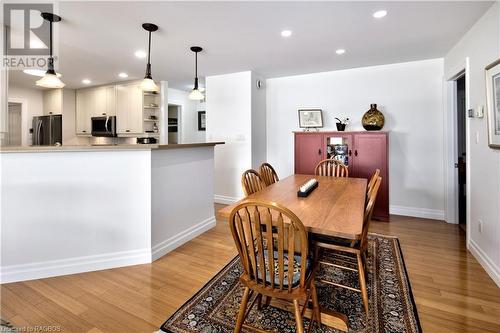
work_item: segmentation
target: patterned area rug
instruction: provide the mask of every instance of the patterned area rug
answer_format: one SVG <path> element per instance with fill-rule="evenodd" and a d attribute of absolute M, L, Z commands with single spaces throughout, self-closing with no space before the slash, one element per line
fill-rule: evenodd
<path fill-rule="evenodd" d="M 411 333 L 422 332 L 398 239 L 394 237 L 369 234 L 369 251 L 367 260 L 368 288 L 370 303 L 370 312 L 368 320 L 365 316 L 361 294 L 353 291 L 318 282 L 318 294 L 321 306 L 347 315 L 349 332 L 364 333 L 372 332 Z M 243 270 L 237 256 L 196 294 L 169 318 L 162 326 L 160 331 L 172 333 L 213 333 L 232 332 L 239 307 L 243 289 L 238 279 Z M 293 314 L 271 306 L 259 311 L 255 305 L 245 322 L 261 329 L 282 333 L 295 332 L 295 320 Z M 317 279 L 331 280 L 359 288 L 357 273 L 331 267 L 319 269 Z M 314 332 L 330 333 L 342 332 L 324 325 L 320 328 L 315 326 Z M 328 253 L 331 260 L 350 261 L 333 252 Z M 304 327 L 308 327 L 308 320 L 304 319 Z"/>

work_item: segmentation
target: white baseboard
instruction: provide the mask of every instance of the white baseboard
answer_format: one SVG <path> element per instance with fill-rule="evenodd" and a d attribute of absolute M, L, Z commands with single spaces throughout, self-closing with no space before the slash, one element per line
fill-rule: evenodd
<path fill-rule="evenodd" d="M 481 265 L 496 284 L 500 288 L 500 268 L 495 265 L 495 264 L 481 248 L 471 239 L 469 240 L 468 249 L 472 254 Z"/>
<path fill-rule="evenodd" d="M 424 208 L 409 207 L 401 206 L 390 205 L 389 212 L 390 210 L 390 214 L 422 218 L 428 219 L 443 220 L 445 219 L 445 214 L 443 210 L 439 210 Z"/>
<path fill-rule="evenodd" d="M 214 216 L 211 217 L 176 235 L 167 239 L 152 247 L 152 251 L 151 255 L 152 261 L 154 261 L 160 258 L 169 252 L 203 233 L 212 228 L 216 226 L 216 220 Z"/>
<path fill-rule="evenodd" d="M 56 276 L 87 272 L 92 271 L 114 268 L 147 263 L 151 262 L 151 249 L 141 249 L 135 250 L 80 257 L 75 257 L 66 259 L 47 261 L 18 265 L 7 266 L 1 267 L 0 278 L 0 283 L 6 283 L 38 279 Z"/>
<path fill-rule="evenodd" d="M 230 205 L 235 203 L 241 199 L 242 198 L 231 197 L 219 195 L 214 195 L 214 202 L 216 203 Z"/>

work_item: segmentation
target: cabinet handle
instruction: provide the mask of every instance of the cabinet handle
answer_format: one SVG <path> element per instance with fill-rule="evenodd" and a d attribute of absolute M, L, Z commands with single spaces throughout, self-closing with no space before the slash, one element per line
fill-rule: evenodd
<path fill-rule="evenodd" d="M 102 113 L 102 115 L 106 115 L 106 113 Z"/>
<path fill-rule="evenodd" d="M 354 155 L 357 156 L 358 156 L 358 154 L 357 150 L 355 150 Z"/>
<path fill-rule="evenodd" d="M 348 151 L 348 155 L 351 156 L 352 156 L 352 150 L 349 149 Z"/>
<path fill-rule="evenodd" d="M 129 128 L 128 130 L 127 128 L 126 132 L 130 132 Z"/>
<path fill-rule="evenodd" d="M 87 132 L 85 131 L 87 130 L 82 130 L 83 133 Z"/>
<path fill-rule="evenodd" d="M 318 149 L 318 155 L 321 155 L 322 152 L 321 149 Z"/>

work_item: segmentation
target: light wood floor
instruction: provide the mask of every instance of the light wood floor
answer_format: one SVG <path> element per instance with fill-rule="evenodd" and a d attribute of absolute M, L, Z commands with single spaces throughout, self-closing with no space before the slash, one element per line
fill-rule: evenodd
<path fill-rule="evenodd" d="M 41 325 L 60 325 L 62 332 L 153 332 L 179 307 L 236 255 L 227 223 L 219 222 L 215 228 L 151 264 L 17 283 L 1 285 L 1 316 L 18 327 Z M 370 231 L 399 236 L 424 332 L 446 333 L 451 332 L 500 332 L 500 291 L 465 247 L 464 235 L 458 226 L 436 221 L 393 216 L 391 223 L 373 222 Z"/>

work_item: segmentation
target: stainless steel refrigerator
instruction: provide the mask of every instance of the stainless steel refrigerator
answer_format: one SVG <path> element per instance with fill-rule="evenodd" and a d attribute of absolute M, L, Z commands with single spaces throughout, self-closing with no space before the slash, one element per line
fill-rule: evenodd
<path fill-rule="evenodd" d="M 53 145 L 62 144 L 62 115 L 49 115 L 45 116 L 37 116 L 33 117 L 32 130 L 33 128 L 32 137 L 33 145 Z"/>

